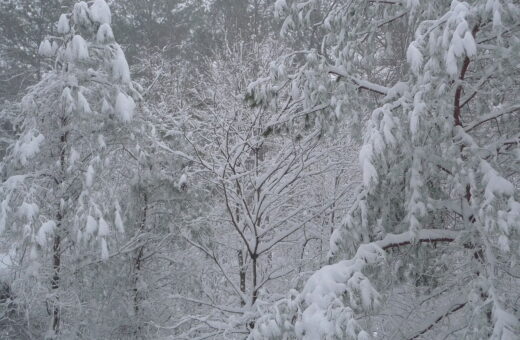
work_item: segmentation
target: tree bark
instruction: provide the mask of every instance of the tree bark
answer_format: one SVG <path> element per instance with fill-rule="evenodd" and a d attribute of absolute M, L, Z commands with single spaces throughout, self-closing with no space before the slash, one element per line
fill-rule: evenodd
<path fill-rule="evenodd" d="M 61 321 L 60 312 L 58 291 L 60 287 L 61 257 L 61 237 L 60 232 L 62 228 L 63 217 L 59 203 L 58 205 L 58 211 L 56 215 L 56 228 L 53 243 L 53 274 L 51 280 L 51 288 L 54 294 L 54 298 L 52 312 L 52 329 L 55 335 L 59 334 Z M 68 136 L 68 132 L 65 131 L 60 137 L 60 178 L 56 183 L 59 190 L 65 174 L 65 167 L 66 147 Z M 67 119 L 63 116 L 60 121 L 62 130 L 67 126 Z"/>
<path fill-rule="evenodd" d="M 240 289 L 243 294 L 245 294 L 246 288 L 246 270 L 244 266 L 243 250 L 239 250 L 237 255 L 238 259 L 239 269 Z M 245 306 L 245 302 L 243 298 L 241 298 L 241 306 Z"/>
<path fill-rule="evenodd" d="M 134 263 L 134 271 L 135 269 L 134 278 L 134 300 L 133 298 L 134 306 L 134 310 L 137 326 L 136 333 L 136 337 L 140 334 L 142 330 L 141 323 L 139 319 L 140 308 L 140 304 L 142 297 L 139 291 L 139 278 L 142 267 L 143 258 L 144 254 L 145 246 L 143 245 L 138 249 L 136 257 Z M 144 232 L 146 225 L 147 214 L 148 208 L 148 198 L 147 193 L 144 193 L 143 211 L 143 215 L 141 221 L 139 229 L 139 233 Z"/>
<path fill-rule="evenodd" d="M 59 297 L 57 291 L 60 286 L 61 257 L 61 239 L 60 235 L 55 235 L 53 245 L 53 275 L 51 281 L 51 288 L 55 295 L 53 304 L 52 319 L 52 328 L 55 334 L 58 334 L 60 329 L 60 318 Z M 61 223 L 61 221 L 58 221 L 58 230 Z M 61 219 L 61 215 L 58 215 L 59 219 Z"/>
<path fill-rule="evenodd" d="M 252 286 L 253 291 L 252 296 L 252 303 L 253 305 L 256 301 L 258 296 L 257 281 L 257 259 L 258 255 L 256 254 L 255 253 L 253 257 L 252 255 Z"/>

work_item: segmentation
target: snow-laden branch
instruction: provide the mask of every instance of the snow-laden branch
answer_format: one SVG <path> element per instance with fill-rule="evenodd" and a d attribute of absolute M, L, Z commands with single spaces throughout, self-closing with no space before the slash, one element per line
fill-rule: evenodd
<path fill-rule="evenodd" d="M 243 314 L 244 310 L 240 308 L 235 308 L 231 306 L 227 306 L 217 305 L 213 303 L 209 303 L 209 302 L 184 296 L 180 295 L 172 295 L 171 298 L 174 299 L 178 299 L 197 304 L 199 304 L 207 306 L 213 308 L 222 312 L 236 314 Z"/>
<path fill-rule="evenodd" d="M 283 302 L 290 311 L 289 320 L 297 320 L 293 330 L 299 339 L 318 339 L 334 335 L 335 329 L 347 329 L 348 334 L 357 334 L 358 338 L 365 333 L 355 319 L 354 311 L 359 310 L 368 311 L 378 307 L 380 298 L 378 293 L 372 285 L 370 281 L 362 272 L 365 267 L 382 263 L 385 258 L 385 251 L 392 248 L 419 243 L 442 242 L 453 242 L 459 234 L 455 231 L 435 229 L 425 229 L 413 233 L 408 231 L 400 234 L 389 234 L 381 240 L 361 245 L 352 259 L 325 266 L 310 276 L 301 292 L 288 298 Z M 273 335 L 282 334 L 282 330 L 287 327 L 286 320 L 279 320 L 273 321 L 272 315 L 267 315 L 259 320 L 260 326 L 256 329 L 251 338 L 255 339 L 260 338 L 274 339 Z M 348 296 L 348 304 L 344 303 L 343 296 Z M 449 313 L 453 313 L 456 308 L 450 308 Z M 342 317 L 329 317 L 332 315 L 342 315 Z"/>
<path fill-rule="evenodd" d="M 457 238 L 458 233 L 454 231 L 438 229 L 423 229 L 425 230 L 420 230 L 415 233 L 409 231 L 399 234 L 387 234 L 385 238 L 379 241 L 374 242 L 382 249 L 386 250 L 397 247 L 408 245 L 415 243 L 424 243 L 447 242 L 452 242 Z"/>
<path fill-rule="evenodd" d="M 476 120 L 470 123 L 466 126 L 464 130 L 468 132 L 479 126 L 484 123 L 494 119 L 496 119 L 506 114 L 510 114 L 520 110 L 520 104 L 516 104 L 507 107 L 498 109 L 496 112 L 494 112 L 484 115 L 480 117 Z"/>
<path fill-rule="evenodd" d="M 440 322 L 447 317 L 461 309 L 465 307 L 468 301 L 464 298 L 459 296 L 447 309 L 439 314 L 434 315 L 434 316 L 431 320 L 427 322 L 427 326 L 423 326 L 425 327 L 419 331 L 416 331 L 414 335 L 408 338 L 408 340 L 418 339 L 424 334 L 433 328 L 436 324 Z"/>
<path fill-rule="evenodd" d="M 361 89 L 365 89 L 376 93 L 382 95 L 388 95 L 390 91 L 390 88 L 377 84 L 349 75 L 347 73 L 345 70 L 339 67 L 328 67 L 328 73 L 334 74 L 338 76 L 343 77 L 351 81 Z"/>

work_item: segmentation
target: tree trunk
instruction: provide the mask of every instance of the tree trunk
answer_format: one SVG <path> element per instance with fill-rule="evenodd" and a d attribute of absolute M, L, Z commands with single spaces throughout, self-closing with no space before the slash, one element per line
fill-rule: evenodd
<path fill-rule="evenodd" d="M 252 255 L 252 291 L 253 289 L 252 298 L 252 303 L 253 305 L 256 301 L 258 296 L 257 283 L 257 259 L 258 255 L 256 254 L 255 253 L 253 257 Z"/>
<path fill-rule="evenodd" d="M 58 205 L 58 212 L 56 216 L 56 229 L 53 242 L 53 275 L 51 279 L 51 288 L 54 294 L 54 298 L 52 310 L 52 329 L 55 335 L 59 334 L 60 328 L 60 312 L 58 290 L 60 286 L 61 256 L 61 236 L 60 234 L 62 226 L 63 218 L 60 205 Z M 57 184 L 58 190 L 63 182 L 63 178 L 65 174 L 65 167 L 66 145 L 68 136 L 68 132 L 64 132 L 60 137 L 60 171 L 61 169 L 60 178 Z M 60 122 L 61 124 L 61 128 L 64 129 L 67 124 L 67 118 L 62 117 Z"/>
<path fill-rule="evenodd" d="M 243 294 L 245 294 L 246 288 L 246 270 L 244 264 L 243 251 L 239 250 L 237 255 L 238 259 L 239 269 L 240 289 Z M 241 298 L 241 306 L 245 306 L 245 302 L 243 298 Z"/>
<path fill-rule="evenodd" d="M 53 303 L 52 318 L 52 328 L 55 334 L 59 334 L 60 322 L 60 317 L 59 298 L 57 290 L 59 289 L 60 283 L 61 257 L 61 239 L 60 235 L 55 235 L 53 245 L 53 275 L 51 281 L 51 288 L 55 295 Z M 58 221 L 57 227 L 59 228 L 62 222 Z M 57 216 L 61 220 L 61 214 Z"/>
<path fill-rule="evenodd" d="M 144 245 L 138 249 L 136 257 L 134 263 L 134 271 L 135 269 L 134 278 L 134 297 L 133 301 L 134 305 L 134 310 L 136 322 L 137 323 L 136 336 L 140 334 L 142 329 L 140 319 L 139 321 L 140 304 L 142 297 L 139 291 L 139 279 L 145 249 Z M 138 232 L 141 233 L 145 230 L 146 224 L 148 205 L 148 197 L 146 193 L 144 193 L 143 214 L 140 226 Z"/>

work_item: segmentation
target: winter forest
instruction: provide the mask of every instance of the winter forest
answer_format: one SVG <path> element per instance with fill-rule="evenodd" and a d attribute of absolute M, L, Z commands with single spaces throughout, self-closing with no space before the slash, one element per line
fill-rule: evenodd
<path fill-rule="evenodd" d="M 63 339 L 402 340 L 520 340 L 520 0 L 0 0 L 0 339 Z"/>

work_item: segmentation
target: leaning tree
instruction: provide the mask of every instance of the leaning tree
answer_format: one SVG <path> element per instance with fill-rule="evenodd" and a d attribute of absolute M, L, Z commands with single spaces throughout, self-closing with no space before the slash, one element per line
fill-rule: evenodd
<path fill-rule="evenodd" d="M 278 0 L 276 6 L 278 15 L 284 19 L 282 34 L 288 37 L 304 36 L 312 38 L 301 43 L 300 48 L 280 58 L 277 64 L 281 77 L 263 80 L 256 88 L 256 101 L 267 106 L 282 84 L 290 84 L 297 89 L 294 96 L 303 102 L 297 114 L 316 117 L 320 122 L 343 117 L 357 129 L 363 126 L 363 145 L 359 157 L 364 182 L 341 228 L 335 230 L 331 239 L 331 257 L 336 263 L 322 268 L 311 276 L 301 292 L 293 291 L 262 318 L 251 338 L 279 338 L 284 335 L 304 339 L 366 339 L 372 337 L 391 339 L 447 338 L 496 339 L 515 339 L 519 331 L 518 249 L 520 228 L 519 179 L 520 128 L 518 116 L 519 65 L 517 56 L 520 50 L 518 2 L 505 0 L 473 1 L 300 1 Z"/>

